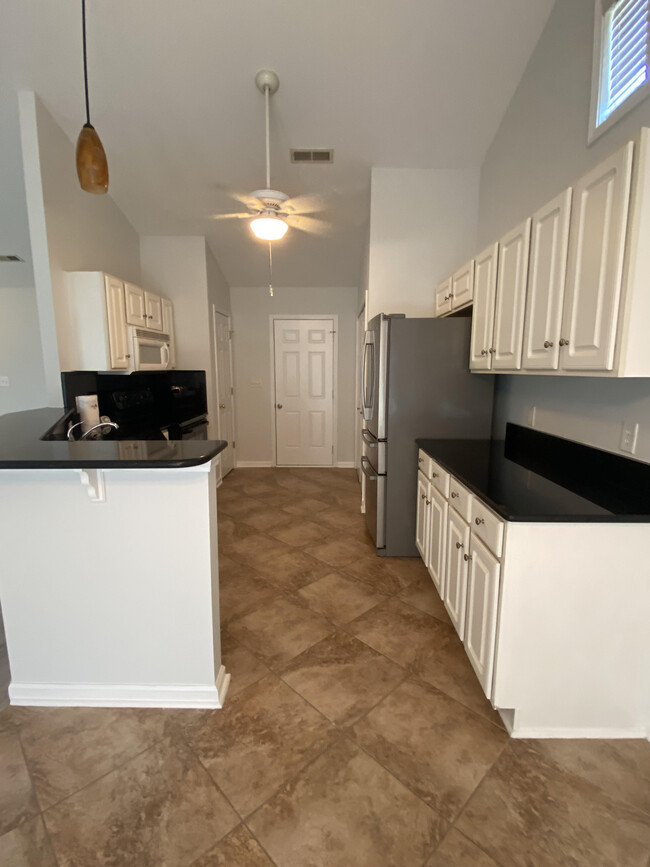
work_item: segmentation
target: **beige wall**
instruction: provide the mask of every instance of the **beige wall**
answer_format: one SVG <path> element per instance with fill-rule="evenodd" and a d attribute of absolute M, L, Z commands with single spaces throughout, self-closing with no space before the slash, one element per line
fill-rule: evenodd
<path fill-rule="evenodd" d="M 558 193 L 581 174 L 634 135 L 641 125 L 650 125 L 650 100 L 645 100 L 591 145 L 587 146 L 593 36 L 594 0 L 558 0 L 488 153 L 481 172 L 478 238 L 477 250 L 496 238 Z M 537 406 L 537 428 L 618 452 L 623 420 L 641 423 L 636 457 L 650 463 L 650 380 L 612 381 L 574 377 L 561 379 L 541 376 L 497 376 L 496 432 L 502 434 L 507 421 L 526 423 L 529 406 Z"/>
<path fill-rule="evenodd" d="M 355 331 L 358 302 L 356 287 L 296 288 L 275 288 L 275 295 L 271 299 L 267 287 L 242 288 L 232 287 L 231 294 L 234 336 L 233 347 L 235 378 L 235 392 L 237 461 L 275 463 L 272 448 L 272 421 L 270 315 L 338 315 L 337 460 L 346 463 L 354 461 L 355 342 Z"/>

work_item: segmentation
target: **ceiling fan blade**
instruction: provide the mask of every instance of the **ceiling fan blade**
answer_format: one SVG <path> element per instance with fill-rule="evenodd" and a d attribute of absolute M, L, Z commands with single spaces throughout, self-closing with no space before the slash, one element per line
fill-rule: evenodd
<path fill-rule="evenodd" d="M 326 209 L 326 204 L 322 197 L 314 195 L 300 195 L 290 199 L 282 204 L 282 210 L 292 214 L 304 215 L 322 212 Z"/>
<path fill-rule="evenodd" d="M 323 235 L 329 234 L 333 229 L 332 224 L 320 219 L 304 215 L 292 214 L 288 214 L 285 219 L 289 226 L 293 228 L 310 234 Z"/>
<path fill-rule="evenodd" d="M 211 215 L 211 219 L 217 220 L 232 219 L 248 219 L 253 216 L 250 212 L 245 213 L 239 212 L 241 213 L 217 214 Z"/>
<path fill-rule="evenodd" d="M 259 211 L 264 207 L 263 203 L 259 199 L 248 194 L 233 193 L 229 193 L 230 197 L 245 207 L 249 208 L 253 211 Z"/>

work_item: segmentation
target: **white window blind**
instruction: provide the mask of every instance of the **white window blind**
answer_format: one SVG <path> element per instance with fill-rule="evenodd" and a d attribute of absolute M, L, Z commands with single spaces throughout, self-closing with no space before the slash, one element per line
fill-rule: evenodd
<path fill-rule="evenodd" d="M 648 16 L 650 0 L 616 0 L 610 7 L 604 16 L 605 20 L 598 117 L 598 123 L 601 123 L 636 90 L 648 81 Z"/>

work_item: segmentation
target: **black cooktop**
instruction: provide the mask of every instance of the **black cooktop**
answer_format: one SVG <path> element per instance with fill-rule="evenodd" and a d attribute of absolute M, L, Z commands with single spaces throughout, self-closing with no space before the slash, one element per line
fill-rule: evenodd
<path fill-rule="evenodd" d="M 650 522 L 650 465 L 514 424 L 507 424 L 506 440 L 451 440 L 417 439 L 418 446 L 471 490 L 504 519 L 510 521 L 533 521 Z"/>

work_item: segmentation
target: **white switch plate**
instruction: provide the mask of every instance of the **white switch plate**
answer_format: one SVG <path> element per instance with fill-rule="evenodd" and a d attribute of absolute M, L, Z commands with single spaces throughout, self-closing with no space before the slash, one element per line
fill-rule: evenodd
<path fill-rule="evenodd" d="M 527 415 L 528 425 L 534 428 L 536 417 L 536 406 L 531 404 L 528 408 Z"/>
<path fill-rule="evenodd" d="M 9 377 L 7 376 L 0 376 L 0 387 L 9 387 Z"/>
<path fill-rule="evenodd" d="M 623 422 L 620 444 L 620 450 L 633 454 L 636 452 L 636 448 L 640 424 L 628 421 Z"/>

